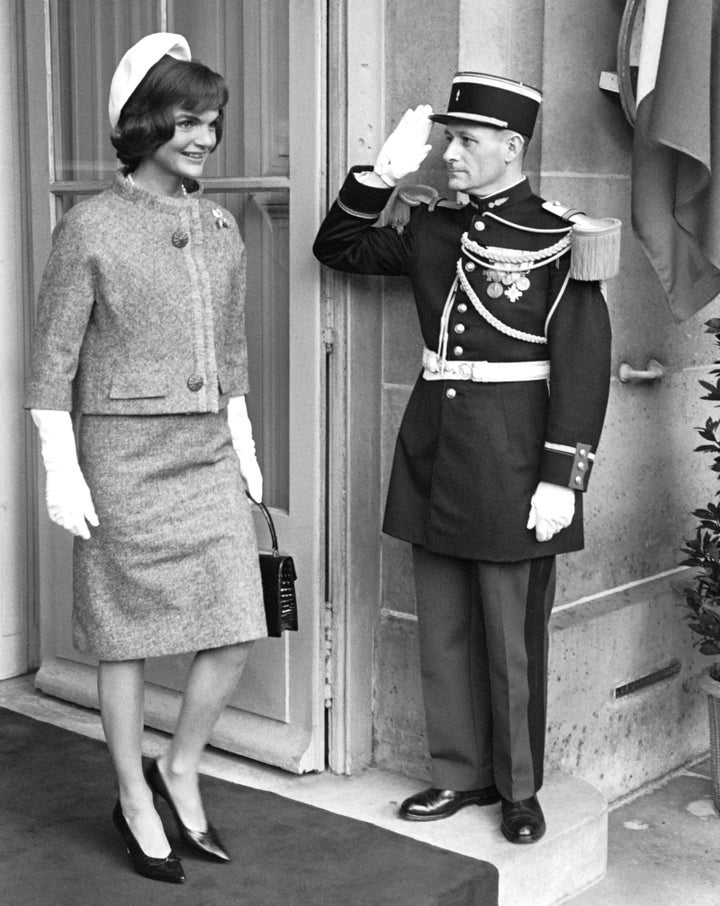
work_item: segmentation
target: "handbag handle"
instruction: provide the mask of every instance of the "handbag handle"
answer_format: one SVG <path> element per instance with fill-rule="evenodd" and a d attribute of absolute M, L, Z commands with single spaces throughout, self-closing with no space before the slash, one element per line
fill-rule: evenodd
<path fill-rule="evenodd" d="M 246 491 L 246 494 L 250 501 L 260 509 L 267 523 L 271 537 L 272 551 L 274 556 L 278 556 L 279 552 L 278 546 L 277 535 L 271 515 L 265 504 L 257 501 Z"/>

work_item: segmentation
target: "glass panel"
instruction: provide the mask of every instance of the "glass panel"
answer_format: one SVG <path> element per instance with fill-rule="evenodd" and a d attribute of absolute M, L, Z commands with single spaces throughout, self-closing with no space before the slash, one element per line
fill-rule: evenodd
<path fill-rule="evenodd" d="M 50 0 L 53 106 L 53 150 L 54 176 L 55 180 L 110 179 L 119 165 L 110 141 L 107 107 L 110 82 L 117 63 L 128 47 L 144 35 L 160 29 L 160 3 L 142 0 Z"/>
<path fill-rule="evenodd" d="M 160 29 L 162 7 L 166 7 L 168 30 L 186 35 L 194 57 L 225 75 L 231 92 L 222 142 L 205 167 L 206 177 L 289 177 L 289 140 L 288 1 L 265 3 L 260 0 L 169 0 L 152 3 L 134 0 L 50 0 L 53 59 L 53 155 L 56 181 L 98 180 L 98 191 L 110 180 L 119 165 L 109 140 L 107 96 L 115 65 L 130 45 L 143 35 Z M 287 510 L 289 498 L 289 280 L 288 190 L 210 195 L 228 208 L 237 219 L 249 254 L 246 308 L 251 390 L 248 401 L 258 453 L 265 480 L 267 503 Z M 57 202 L 61 214 L 83 197 L 66 185 Z"/>
<path fill-rule="evenodd" d="M 256 446 L 264 480 L 266 503 L 287 511 L 289 502 L 289 470 L 288 465 L 289 433 L 289 243 L 288 192 L 269 192 L 243 195 L 207 195 L 227 207 L 237 219 L 247 252 L 246 327 L 250 368 L 250 390 L 248 404 Z"/>
<path fill-rule="evenodd" d="M 187 36 L 193 56 L 224 75 L 231 91 L 222 143 L 206 168 L 205 175 L 268 176 L 288 176 L 289 172 L 289 68 L 289 24 L 288 1 L 265 3 L 260 0 L 208 0 L 200 4 L 195 0 L 174 0 L 168 7 L 169 28 Z"/>

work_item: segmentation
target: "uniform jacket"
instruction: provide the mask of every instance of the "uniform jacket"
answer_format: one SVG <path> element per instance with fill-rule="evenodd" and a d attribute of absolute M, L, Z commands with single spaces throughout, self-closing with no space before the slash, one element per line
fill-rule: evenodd
<path fill-rule="evenodd" d="M 139 189 L 119 174 L 112 188 L 70 209 L 54 231 L 52 249 L 41 284 L 30 376 L 25 399 L 27 407 L 116 415 L 218 412 L 228 395 L 244 394 L 248 390 L 246 341 L 244 323 L 245 253 L 237 225 L 229 212 L 202 197 L 199 186 L 186 197 L 160 197 Z"/>
<path fill-rule="evenodd" d="M 582 548 L 582 492 L 586 489 L 606 410 L 610 371 L 610 327 L 607 309 L 599 284 L 568 279 L 570 252 L 527 273 L 528 285 L 519 295 L 489 288 L 497 279 L 460 249 L 463 233 L 481 247 L 529 251 L 548 248 L 569 232 L 568 223 L 546 209 L 525 180 L 503 192 L 462 206 L 446 203 L 413 207 L 409 223 L 401 229 L 374 226 L 391 192 L 362 184 L 351 172 L 319 232 L 313 250 L 321 262 L 339 270 L 365 274 L 406 275 L 411 281 L 425 347 L 438 353 L 440 319 L 458 267 L 491 318 L 483 317 L 460 287 L 449 310 L 447 360 L 503 362 L 550 360 L 550 380 L 492 383 L 451 380 L 428 381 L 419 375 L 401 424 L 391 474 L 383 528 L 390 535 L 451 556 L 494 561 L 517 561 Z M 540 479 L 576 489 L 576 511 L 572 525 L 547 542 L 537 542 L 534 532 L 526 529 L 531 497 Z M 529 342 L 496 329 L 492 317 L 516 331 L 546 339 L 546 343 Z"/>

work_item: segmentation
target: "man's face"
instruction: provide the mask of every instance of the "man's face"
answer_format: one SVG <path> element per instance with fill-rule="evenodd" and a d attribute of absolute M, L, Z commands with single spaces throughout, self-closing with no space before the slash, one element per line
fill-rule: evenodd
<path fill-rule="evenodd" d="M 443 156 L 449 173 L 448 185 L 450 189 L 470 194 L 489 195 L 504 188 L 508 181 L 509 153 L 509 139 L 514 133 L 501 129 L 452 120 L 445 128 L 447 148 Z"/>

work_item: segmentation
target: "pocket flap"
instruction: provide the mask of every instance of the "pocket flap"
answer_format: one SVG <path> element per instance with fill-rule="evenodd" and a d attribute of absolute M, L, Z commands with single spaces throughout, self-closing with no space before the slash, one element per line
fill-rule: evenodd
<path fill-rule="evenodd" d="M 141 399 L 166 397 L 167 393 L 167 382 L 165 378 L 156 375 L 144 374 L 140 375 L 133 374 L 117 376 L 113 378 L 109 392 L 109 399 Z"/>

